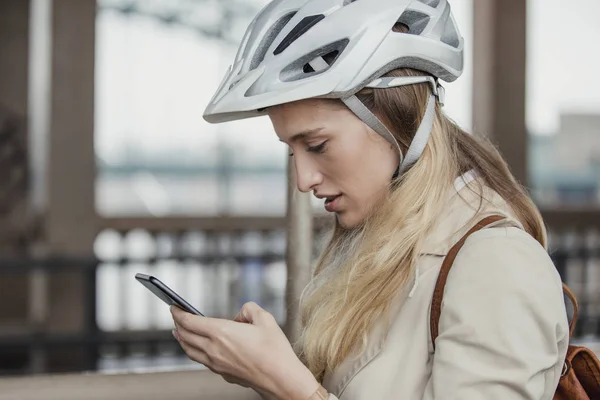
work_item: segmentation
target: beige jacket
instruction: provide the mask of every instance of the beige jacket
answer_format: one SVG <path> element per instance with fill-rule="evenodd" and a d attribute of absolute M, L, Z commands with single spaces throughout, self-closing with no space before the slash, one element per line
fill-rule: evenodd
<path fill-rule="evenodd" d="M 367 350 L 356 357 L 349 357 L 335 370 L 324 377 L 323 385 L 329 393 L 329 400 L 551 400 L 557 386 L 568 345 L 568 322 L 559 275 L 543 247 L 522 229 L 522 225 L 510 215 L 507 205 L 499 195 L 489 189 L 485 189 L 482 209 L 473 220 L 480 198 L 465 186 L 449 197 L 447 214 L 435 232 L 427 239 L 419 262 L 414 282 L 400 292 L 392 307 L 393 320 L 387 337 L 382 325 L 376 325 L 370 334 Z M 458 254 L 447 281 L 435 354 L 430 339 L 430 309 L 434 287 L 444 257 L 452 246 L 480 219 L 491 214 L 504 214 L 508 219 L 472 235 Z"/>

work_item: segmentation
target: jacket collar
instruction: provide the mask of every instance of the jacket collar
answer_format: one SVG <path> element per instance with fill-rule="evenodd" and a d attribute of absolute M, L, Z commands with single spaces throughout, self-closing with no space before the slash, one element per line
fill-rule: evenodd
<path fill-rule="evenodd" d="M 480 220 L 490 215 L 503 215 L 506 219 L 495 223 L 489 226 L 504 225 L 513 226 L 523 229 L 522 224 L 517 220 L 506 201 L 496 192 L 484 184 L 481 178 L 474 178 L 461 185 L 456 182 L 450 194 L 447 203 L 445 215 L 426 238 L 421 248 L 420 254 L 429 255 L 446 256 L 453 245 Z"/>

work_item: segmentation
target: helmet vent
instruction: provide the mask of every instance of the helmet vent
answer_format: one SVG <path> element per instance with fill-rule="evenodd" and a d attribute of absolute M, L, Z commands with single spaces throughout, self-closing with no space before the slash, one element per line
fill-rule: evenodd
<path fill-rule="evenodd" d="M 421 3 L 425 4 L 433 8 L 437 8 L 441 0 L 416 0 L 419 1 Z"/>
<path fill-rule="evenodd" d="M 251 70 L 255 70 L 258 66 L 264 59 L 268 50 L 273 43 L 275 39 L 281 32 L 289 22 L 294 16 L 297 12 L 291 12 L 282 17 L 273 24 L 266 33 L 258 46 L 249 68 Z"/>
<path fill-rule="evenodd" d="M 349 42 L 349 39 L 343 39 L 316 50 L 298 59 L 283 69 L 280 75 L 280 79 L 285 82 L 289 82 L 303 79 L 311 76 L 320 74 L 326 71 L 334 65 L 344 51 Z M 309 65 L 311 62 L 319 57 L 325 60 L 327 67 L 317 71 Z"/>
<path fill-rule="evenodd" d="M 451 18 L 446 25 L 444 32 L 442 36 L 441 41 L 455 48 L 458 48 L 460 44 L 460 40 L 458 32 Z"/>
<path fill-rule="evenodd" d="M 430 20 L 430 16 L 423 13 L 411 10 L 406 10 L 401 16 L 397 22 L 406 25 L 409 29 L 408 34 L 419 35 L 422 33 L 427 26 Z"/>
<path fill-rule="evenodd" d="M 277 55 L 281 53 L 287 48 L 295 41 L 309 30 L 320 21 L 326 17 L 320 13 L 319 15 L 315 15 L 306 17 L 301 20 L 288 34 L 282 41 L 274 51 L 274 55 Z"/>
<path fill-rule="evenodd" d="M 328 53 L 323 56 L 322 57 L 329 67 L 331 67 L 336 60 L 339 55 L 339 50 L 335 50 L 333 51 Z M 305 73 L 309 73 L 316 72 L 313 68 L 309 63 L 306 63 L 303 67 L 303 72 Z"/>

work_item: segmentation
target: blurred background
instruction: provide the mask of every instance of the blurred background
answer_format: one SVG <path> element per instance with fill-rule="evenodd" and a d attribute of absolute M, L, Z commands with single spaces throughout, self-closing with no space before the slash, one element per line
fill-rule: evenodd
<path fill-rule="evenodd" d="M 302 219 L 310 219 L 311 255 L 316 255 L 329 222 L 319 201 L 304 199 L 308 206 L 290 222 L 286 147 L 277 140 L 267 117 L 210 126 L 201 114 L 233 58 L 247 25 L 268 0 L 3 0 L 0 4 L 0 376 L 0 389 L 9 376 L 91 372 L 107 376 L 203 368 L 188 361 L 172 338 L 169 309 L 132 278 L 137 271 L 157 276 L 208 316 L 233 317 L 244 302 L 253 300 L 274 314 L 283 327 L 293 305 L 286 298 L 286 281 L 298 289 L 303 283 L 302 273 L 290 276 L 290 253 L 286 267 L 286 241 L 292 228 L 302 232 Z M 576 340 L 593 344 L 600 336 L 600 82 L 591 73 L 600 70 L 600 52 L 598 48 L 600 3 L 594 0 L 452 0 L 451 5 L 466 42 L 466 68 L 463 77 L 447 87 L 446 112 L 465 129 L 490 136 L 496 142 L 517 178 L 529 188 L 551 231 L 551 254 L 562 277 L 576 292 L 582 307 Z"/>

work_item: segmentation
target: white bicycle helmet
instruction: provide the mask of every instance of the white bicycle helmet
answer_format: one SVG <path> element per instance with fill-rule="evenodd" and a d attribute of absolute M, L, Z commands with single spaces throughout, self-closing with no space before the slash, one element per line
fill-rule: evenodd
<path fill-rule="evenodd" d="M 401 160 L 400 173 L 417 160 L 425 147 L 433 124 L 436 97 L 443 104 L 443 88 L 437 83 L 437 78 L 451 83 L 462 74 L 464 41 L 459 32 L 447 0 L 273 0 L 257 15 L 248 28 L 234 61 L 205 111 L 204 117 L 210 124 L 264 115 L 269 107 L 309 98 L 339 98 L 365 123 L 397 147 Z M 354 94 L 364 88 L 386 88 L 430 81 L 432 91 L 424 118 L 406 155 L 403 155 L 397 142 L 388 129 Z M 412 68 L 426 72 L 432 76 L 391 78 L 381 76 L 397 68 Z M 398 22 L 408 26 L 408 33 L 397 32 L 392 29 Z"/>

